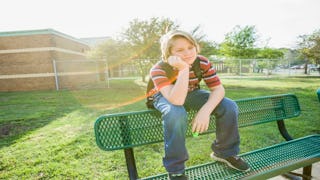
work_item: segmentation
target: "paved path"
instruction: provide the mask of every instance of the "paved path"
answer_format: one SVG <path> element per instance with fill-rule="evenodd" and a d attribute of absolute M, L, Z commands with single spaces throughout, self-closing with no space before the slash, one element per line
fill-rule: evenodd
<path fill-rule="evenodd" d="M 313 164 L 312 169 L 312 180 L 320 180 L 320 162 L 319 162 L 315 164 Z M 302 178 L 300 177 L 294 176 L 296 177 L 288 177 L 282 176 L 278 176 L 270 179 L 268 180 L 302 180 Z M 292 172 L 302 173 L 302 168 L 294 171 Z"/>

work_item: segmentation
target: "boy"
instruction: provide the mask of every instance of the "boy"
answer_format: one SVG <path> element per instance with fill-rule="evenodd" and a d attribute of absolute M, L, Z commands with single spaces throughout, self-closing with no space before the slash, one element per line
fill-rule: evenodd
<path fill-rule="evenodd" d="M 192 133 L 204 133 L 208 128 L 210 115 L 214 114 L 216 118 L 216 137 L 211 146 L 213 153 L 210 155 L 213 159 L 227 163 L 232 168 L 242 171 L 246 171 L 250 169 L 247 163 L 238 157 L 240 140 L 237 123 L 238 117 L 238 108 L 235 102 L 229 99 L 224 97 L 225 91 L 215 70 L 207 58 L 199 55 L 199 46 L 195 39 L 189 34 L 183 31 L 175 30 L 167 33 L 161 39 L 162 60 L 171 66 L 173 74 L 173 78 L 169 77 L 161 64 L 157 64 L 152 67 L 150 71 L 150 75 L 155 87 L 156 94 L 153 95 L 153 104 L 155 108 L 162 113 L 164 132 L 165 155 L 163 159 L 163 163 L 169 174 L 169 179 L 188 179 L 184 173 L 185 169 L 185 163 L 188 159 L 188 153 L 185 144 L 185 135 L 187 128 L 187 114 L 186 109 L 196 109 L 197 113 L 192 122 Z M 198 88 L 200 81 L 192 68 L 197 57 L 200 61 L 201 76 L 204 81 L 210 90 L 209 91 Z"/>

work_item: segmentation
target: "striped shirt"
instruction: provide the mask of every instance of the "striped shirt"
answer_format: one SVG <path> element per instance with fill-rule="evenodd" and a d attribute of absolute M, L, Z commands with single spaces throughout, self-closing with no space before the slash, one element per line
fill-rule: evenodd
<path fill-rule="evenodd" d="M 169 79 L 168 76 L 163 68 L 158 63 L 152 67 L 150 71 L 150 76 L 154 84 L 155 88 L 155 93 L 159 91 L 164 87 L 174 83 L 176 79 L 178 74 L 178 70 L 173 69 L 173 78 Z M 216 73 L 216 71 L 212 66 L 210 62 L 206 57 L 198 55 L 198 57 L 200 60 L 200 64 L 201 74 L 202 78 L 208 87 L 211 88 L 221 84 L 220 80 Z M 196 89 L 198 89 L 198 86 L 201 80 L 199 81 L 194 71 L 190 68 L 189 75 L 189 79 L 188 92 L 190 92 Z"/>

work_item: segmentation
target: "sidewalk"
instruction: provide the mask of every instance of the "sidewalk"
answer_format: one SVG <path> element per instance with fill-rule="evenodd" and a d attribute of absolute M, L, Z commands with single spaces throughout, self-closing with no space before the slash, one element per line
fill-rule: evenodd
<path fill-rule="evenodd" d="M 313 164 L 312 167 L 312 180 L 320 180 L 320 162 Z M 273 178 L 268 179 L 271 180 L 302 180 L 302 177 L 292 176 L 288 177 L 282 176 L 277 176 Z M 302 168 L 301 168 L 299 169 L 298 169 L 292 172 L 301 173 L 302 173 Z"/>

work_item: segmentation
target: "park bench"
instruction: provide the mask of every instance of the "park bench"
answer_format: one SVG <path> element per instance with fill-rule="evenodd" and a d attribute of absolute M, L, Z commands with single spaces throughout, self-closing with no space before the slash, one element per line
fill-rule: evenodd
<path fill-rule="evenodd" d="M 300 108 L 297 97 L 292 94 L 284 94 L 251 98 L 236 100 L 239 110 L 239 127 L 246 127 L 269 122 L 276 121 L 280 133 L 286 141 L 239 155 L 250 164 L 251 170 L 247 172 L 236 171 L 226 166 L 226 164 L 212 160 L 211 162 L 186 168 L 186 175 L 191 179 L 265 179 L 286 173 L 303 167 L 303 174 L 299 175 L 306 179 L 311 179 L 312 164 L 316 162 L 320 161 L 320 134 L 310 135 L 296 139 L 292 138 L 287 131 L 284 120 L 296 117 L 300 115 Z M 97 146 L 106 151 L 124 150 L 125 157 L 128 173 L 130 179 L 167 179 L 169 176 L 165 173 L 143 178 L 138 176 L 133 149 L 135 147 L 156 143 L 163 142 L 163 129 L 162 125 L 161 114 L 155 110 L 146 110 L 142 111 L 102 115 L 96 121 L 94 127 Z M 212 114 L 208 132 L 202 134 L 215 133 L 214 117 Z M 194 116 L 196 111 L 188 111 L 188 118 L 190 122 Z M 191 128 L 189 127 L 187 131 L 187 136 L 192 136 Z M 259 136 L 264 136 L 264 132 L 260 132 L 255 139 Z"/>

